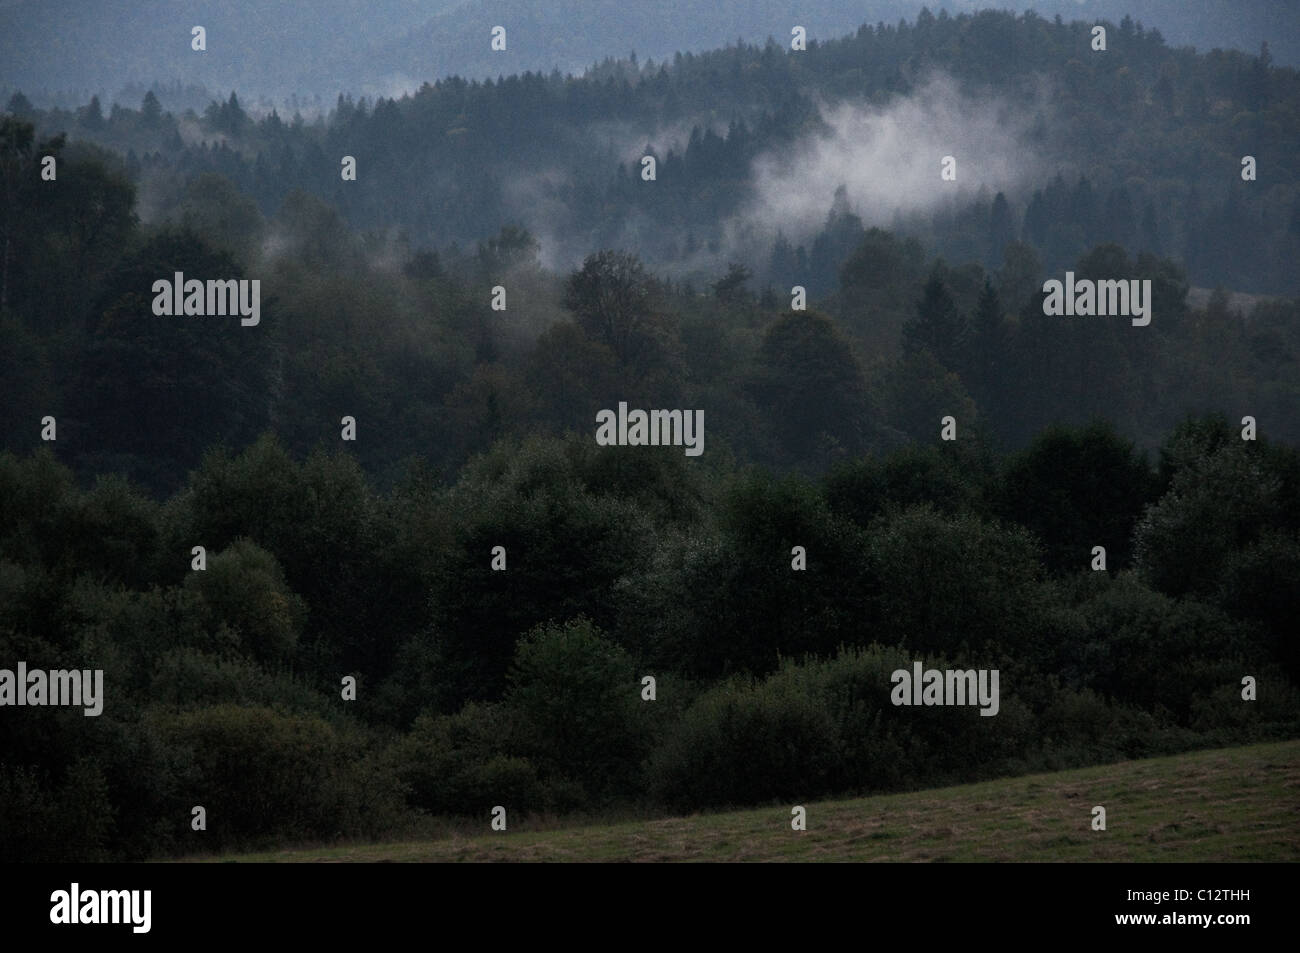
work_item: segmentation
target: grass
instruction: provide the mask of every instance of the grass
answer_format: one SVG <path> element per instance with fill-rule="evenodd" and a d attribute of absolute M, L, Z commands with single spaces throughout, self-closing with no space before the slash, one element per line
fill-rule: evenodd
<path fill-rule="evenodd" d="M 209 860 L 250 862 L 809 861 L 858 862 L 899 861 L 1097 861 L 1300 861 L 1300 740 L 1165 757 L 925 791 L 847 800 L 807 803 L 807 832 L 792 831 L 790 805 L 687 817 L 540 830 L 490 831 L 485 813 L 481 834 L 454 834 L 438 840 L 342 846 L 221 856 Z M 1106 807 L 1106 831 L 1092 831 L 1092 807 Z"/>

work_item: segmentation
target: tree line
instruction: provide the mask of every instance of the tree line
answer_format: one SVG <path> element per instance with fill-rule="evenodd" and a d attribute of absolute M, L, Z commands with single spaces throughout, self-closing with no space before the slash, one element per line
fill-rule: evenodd
<path fill-rule="evenodd" d="M 445 486 L 420 467 L 388 491 L 374 488 L 351 453 L 321 451 L 297 460 L 270 434 L 236 454 L 212 450 L 175 495 L 156 501 L 112 475 L 83 490 L 48 449 L 0 459 L 0 658 L 39 667 L 104 670 L 103 715 L 62 708 L 9 708 L 0 723 L 0 845 L 23 860 L 150 856 L 334 838 L 404 836 L 444 815 L 482 819 L 498 804 L 517 818 L 534 812 L 681 811 L 914 788 L 1294 735 L 1300 706 L 1293 621 L 1300 606 L 1300 453 L 1265 440 L 1247 441 L 1221 417 L 1188 419 L 1167 436 L 1153 465 L 1106 424 L 1046 429 L 1021 452 L 1000 456 L 970 437 L 846 460 L 818 479 L 717 462 L 704 468 L 665 448 L 596 447 L 590 438 L 502 438 Z M 989 719 L 970 708 L 898 708 L 889 703 L 892 671 L 927 666 L 1000 670 L 1000 712 Z M 192 806 L 205 807 L 207 831 L 190 830 Z"/>

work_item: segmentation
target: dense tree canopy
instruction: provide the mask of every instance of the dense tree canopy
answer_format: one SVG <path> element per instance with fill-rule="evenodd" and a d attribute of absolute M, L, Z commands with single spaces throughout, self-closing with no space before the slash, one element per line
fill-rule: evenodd
<path fill-rule="evenodd" d="M 232 92 L 200 117 L 146 96 L 140 109 L 37 110 L 17 96 L 0 123 L 0 659 L 105 671 L 109 701 L 101 718 L 47 706 L 0 719 L 0 855 L 48 859 L 161 856 L 193 849 L 180 822 L 198 792 L 226 817 L 213 848 L 405 831 L 425 814 L 473 814 L 503 800 L 522 811 L 692 810 L 780 798 L 898 790 L 1296 734 L 1300 536 L 1300 311 L 1293 266 L 1300 252 L 1296 73 L 1238 53 L 1169 50 L 1157 32 L 1117 27 L 1112 56 L 1086 57 L 1086 25 L 989 12 L 866 27 L 800 58 L 744 44 L 654 67 L 614 61 L 580 79 L 528 74 L 482 83 L 449 78 L 398 100 L 341 100 L 320 123 L 259 114 Z M 745 231 L 756 159 L 830 133 L 822 103 L 891 108 L 930 66 L 1017 102 L 1043 94 L 1041 178 L 895 213 L 888 227 L 831 181 L 805 224 Z M 1003 672 L 999 717 L 953 709 L 914 719 L 887 702 L 891 673 L 914 662 Z M 1080 277 L 1152 281 L 1153 323 L 1046 314 L 1042 281 L 1070 269 Z M 259 281 L 262 318 L 153 314 L 153 283 L 174 276 Z M 596 414 L 622 405 L 702 414 L 705 447 L 597 445 Z M 681 129 L 684 144 L 648 143 L 660 162 L 651 183 L 606 127 Z M 1241 142 L 1250 141 L 1268 181 L 1239 178 Z M 356 182 L 339 178 L 341 155 L 359 159 Z M 40 178 L 44 155 L 57 159 L 57 180 Z"/>

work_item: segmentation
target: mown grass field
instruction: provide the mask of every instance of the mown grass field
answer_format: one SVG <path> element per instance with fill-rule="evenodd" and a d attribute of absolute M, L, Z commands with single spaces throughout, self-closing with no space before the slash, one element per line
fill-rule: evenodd
<path fill-rule="evenodd" d="M 1300 740 L 1218 750 L 918 792 L 849 800 L 806 803 L 808 831 L 792 831 L 790 805 L 669 819 L 541 830 L 524 824 L 505 832 L 490 831 L 486 810 L 480 835 L 453 834 L 437 840 L 277 851 L 205 859 L 252 862 L 667 861 L 1085 861 L 1300 861 Z M 1091 831 L 1093 805 L 1106 807 L 1107 831 Z"/>

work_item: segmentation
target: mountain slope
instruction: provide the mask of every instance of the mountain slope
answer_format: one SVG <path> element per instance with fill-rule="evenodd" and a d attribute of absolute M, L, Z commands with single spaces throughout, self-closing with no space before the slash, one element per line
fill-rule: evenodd
<path fill-rule="evenodd" d="M 655 0 L 630 5 L 623 0 L 555 0 L 541 7 L 533 0 L 283 0 L 274 4 L 235 0 L 180 4 L 150 0 L 103 0 L 89 6 L 76 0 L 12 0 L 0 5 L 0 90 L 18 88 L 39 101 L 43 91 L 90 90 L 113 96 L 125 85 L 178 82 L 224 91 L 236 89 L 244 100 L 307 93 L 332 101 L 339 92 L 391 96 L 452 73 L 474 78 L 553 69 L 580 73 L 591 64 L 635 50 L 642 60 L 705 50 L 738 40 L 761 43 L 769 36 L 788 46 L 792 25 L 804 25 L 811 40 L 850 33 L 864 23 L 913 21 L 925 4 L 918 0 L 820 0 L 794 8 L 784 0 Z M 1300 5 L 1261 0 L 930 0 L 929 9 L 957 13 L 988 7 L 1021 11 L 1032 7 L 1045 17 L 1118 22 L 1126 13 L 1161 31 L 1170 45 L 1235 48 L 1254 53 L 1266 38 L 1279 65 L 1300 64 Z M 190 50 L 190 30 L 196 23 L 207 28 L 207 52 Z M 495 24 L 507 27 L 507 51 L 492 52 L 489 32 Z"/>

